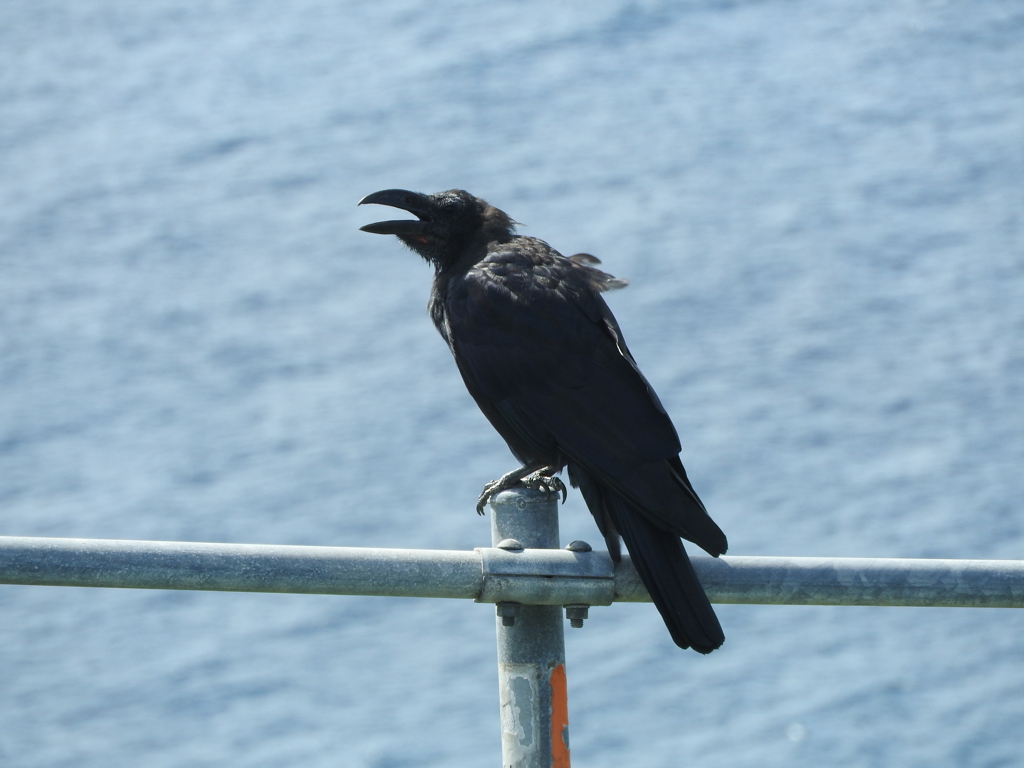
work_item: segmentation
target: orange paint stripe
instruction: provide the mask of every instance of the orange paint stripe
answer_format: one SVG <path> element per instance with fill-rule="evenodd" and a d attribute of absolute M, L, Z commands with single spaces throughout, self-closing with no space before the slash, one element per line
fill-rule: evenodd
<path fill-rule="evenodd" d="M 551 746 L 552 768 L 570 768 L 570 755 L 568 743 L 568 721 L 567 684 L 564 666 L 560 664 L 552 670 L 549 681 L 551 692 Z"/>

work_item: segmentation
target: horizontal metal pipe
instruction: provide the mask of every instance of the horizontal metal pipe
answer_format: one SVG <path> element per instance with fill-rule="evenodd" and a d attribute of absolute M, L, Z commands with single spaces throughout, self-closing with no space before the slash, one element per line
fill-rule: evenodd
<path fill-rule="evenodd" d="M 737 604 L 960 607 L 1024 607 L 1024 561 L 1005 560 L 906 559 L 800 557 L 694 557 L 694 567 L 712 602 Z M 631 564 L 621 563 L 615 569 L 615 601 L 646 602 L 650 599 Z"/>
<path fill-rule="evenodd" d="M 493 550 L 456 551 L 12 537 L 0 537 L 0 583 L 9 584 L 456 598 L 543 604 L 602 604 L 597 586 L 605 572 L 614 573 L 613 591 L 615 601 L 644 602 L 650 600 L 627 556 L 611 570 L 581 561 L 577 579 L 563 550 L 526 550 L 521 572 L 516 573 L 515 556 Z M 1024 607 L 1024 561 L 992 560 L 736 557 L 694 557 L 694 566 L 712 602 L 803 605 L 884 605 L 965 607 Z M 594 558 L 607 558 L 607 553 L 593 552 Z"/>
<path fill-rule="evenodd" d="M 174 542 L 53 538 L 0 537 L 0 583 L 31 585 L 355 595 L 462 598 L 474 599 L 480 592 L 482 575 L 479 554 L 473 551 L 459 551 Z"/>

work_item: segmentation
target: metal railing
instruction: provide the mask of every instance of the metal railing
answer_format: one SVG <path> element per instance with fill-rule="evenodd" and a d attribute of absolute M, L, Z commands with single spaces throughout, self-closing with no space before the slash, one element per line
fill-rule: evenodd
<path fill-rule="evenodd" d="M 491 500 L 492 546 L 468 551 L 421 550 L 14 537 L 0 537 L 0 584 L 456 598 L 496 604 L 503 766 L 568 768 L 569 755 L 562 605 L 573 626 L 581 626 L 590 606 L 605 606 L 617 601 L 651 601 L 627 555 L 618 563 L 581 541 L 559 550 L 556 496 L 518 489 L 500 494 Z M 1024 561 L 733 556 L 693 558 L 695 569 L 712 602 L 793 605 L 860 605 L 974 607 L 1024 607 Z"/>

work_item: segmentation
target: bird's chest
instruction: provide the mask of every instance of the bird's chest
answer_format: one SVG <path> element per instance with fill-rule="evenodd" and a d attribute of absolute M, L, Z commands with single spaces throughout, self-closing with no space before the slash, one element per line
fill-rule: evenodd
<path fill-rule="evenodd" d="M 468 340 L 481 334 L 486 335 L 502 328 L 513 326 L 529 313 L 527 297 L 506 281 L 497 280 L 489 274 L 472 274 L 436 281 L 428 306 L 428 311 L 437 330 L 451 347 L 460 339 Z"/>

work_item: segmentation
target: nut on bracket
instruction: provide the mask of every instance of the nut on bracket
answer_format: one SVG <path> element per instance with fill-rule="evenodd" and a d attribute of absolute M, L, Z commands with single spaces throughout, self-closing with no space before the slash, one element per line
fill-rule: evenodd
<path fill-rule="evenodd" d="M 584 604 L 564 605 L 566 619 L 568 619 L 572 628 L 582 628 L 584 621 L 588 618 L 589 612 L 589 606 Z"/>
<path fill-rule="evenodd" d="M 518 612 L 518 603 L 512 602 L 498 602 L 496 605 L 496 615 L 502 618 L 502 622 L 503 626 L 510 627 L 514 625 L 516 616 Z"/>

